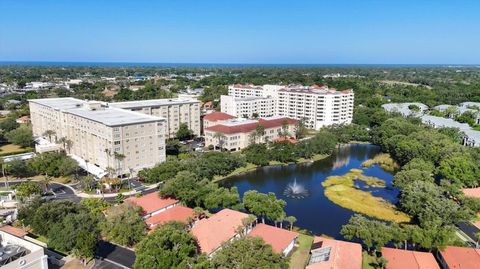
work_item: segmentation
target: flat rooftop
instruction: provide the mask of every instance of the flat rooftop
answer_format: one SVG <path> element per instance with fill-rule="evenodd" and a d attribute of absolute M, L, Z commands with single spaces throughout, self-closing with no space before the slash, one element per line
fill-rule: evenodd
<path fill-rule="evenodd" d="M 63 112 L 84 118 L 110 126 L 119 126 L 132 124 L 147 123 L 151 122 L 164 121 L 164 118 L 144 114 L 123 109 L 112 107 L 106 103 L 94 101 L 85 101 L 74 98 L 66 97 L 68 98 L 56 98 L 34 99 L 28 101 L 30 102 L 40 104 Z M 90 109 L 86 106 L 91 103 L 98 103 L 102 105 L 101 109 Z"/>
<path fill-rule="evenodd" d="M 172 98 L 168 99 L 161 99 L 143 100 L 135 101 L 117 102 L 109 103 L 109 105 L 114 107 L 128 109 L 136 108 L 149 107 L 153 107 L 169 105 L 188 104 L 200 103 L 200 101 L 192 99 L 184 98 Z"/>

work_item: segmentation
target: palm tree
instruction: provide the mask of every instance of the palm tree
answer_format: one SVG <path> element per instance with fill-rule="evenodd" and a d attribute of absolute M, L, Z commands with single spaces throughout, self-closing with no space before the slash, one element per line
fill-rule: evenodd
<path fill-rule="evenodd" d="M 261 143 L 262 141 L 262 139 L 265 133 L 265 127 L 259 124 L 258 124 L 255 129 L 254 133 L 255 133 L 254 139 L 256 143 L 256 141 L 257 136 L 260 140 Z"/>
<path fill-rule="evenodd" d="M 43 178 L 42 180 L 42 184 L 43 183 L 45 188 L 45 192 L 49 190 L 49 185 L 52 181 L 52 177 L 51 177 L 46 174 Z"/>
<path fill-rule="evenodd" d="M 112 177 L 112 176 L 115 171 L 115 169 L 113 167 L 109 166 L 108 165 L 105 169 L 105 173 L 106 171 L 108 175 L 108 177 Z"/>
<path fill-rule="evenodd" d="M 5 181 L 5 186 L 7 190 L 9 188 L 7 175 L 6 174 L 6 166 L 7 166 L 4 159 L 2 158 L 0 158 L 0 163 L 2 171 L 3 176 Z"/>
<path fill-rule="evenodd" d="M 220 151 L 222 151 L 225 137 L 223 133 L 217 132 L 216 132 L 213 137 L 217 139 L 218 141 L 218 145 L 220 149 Z"/>
<path fill-rule="evenodd" d="M 73 145 L 73 141 L 69 139 L 68 138 L 65 142 L 65 147 L 68 153 L 69 155 L 71 150 L 71 149 Z"/>
<path fill-rule="evenodd" d="M 284 219 L 289 223 L 290 228 L 290 232 L 293 228 L 293 224 L 297 221 L 296 217 L 292 216 L 288 216 Z"/>
<path fill-rule="evenodd" d="M 66 151 L 66 146 L 68 139 L 66 137 L 62 137 L 57 141 L 62 144 L 63 150 L 65 153 Z"/>
<path fill-rule="evenodd" d="M 105 148 L 104 151 L 106 155 L 107 159 L 107 167 L 111 166 L 110 165 L 111 150 L 107 148 Z"/>
<path fill-rule="evenodd" d="M 53 130 L 46 130 L 43 134 L 43 136 L 48 137 L 50 142 L 52 142 L 52 136 L 53 136 L 57 133 Z"/>
<path fill-rule="evenodd" d="M 117 174 L 120 174 L 121 170 L 119 170 L 123 167 L 121 167 L 121 163 L 125 158 L 126 156 L 124 154 L 116 152 L 114 152 L 114 157 L 117 162 Z"/>

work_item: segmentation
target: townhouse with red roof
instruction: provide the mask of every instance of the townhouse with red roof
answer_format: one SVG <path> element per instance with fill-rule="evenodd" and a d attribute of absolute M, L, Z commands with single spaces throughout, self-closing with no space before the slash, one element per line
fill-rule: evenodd
<path fill-rule="evenodd" d="M 310 252 L 310 259 L 306 269 L 362 269 L 362 248 L 360 244 L 321 237 L 316 236 L 314 239 Z"/>
<path fill-rule="evenodd" d="M 138 197 L 133 196 L 126 199 L 125 198 L 125 202 L 133 204 L 142 208 L 143 210 L 143 219 L 147 219 L 166 210 L 170 209 L 178 205 L 179 201 L 175 199 L 171 198 L 164 198 L 160 197 L 159 192 L 154 192 Z"/>
<path fill-rule="evenodd" d="M 261 238 L 265 243 L 271 245 L 274 252 L 281 254 L 286 257 L 291 253 L 295 245 L 296 241 L 298 237 L 298 233 L 262 223 L 258 223 L 250 232 L 248 236 Z"/>
<path fill-rule="evenodd" d="M 383 247 L 382 250 L 382 256 L 387 260 L 387 264 L 386 269 L 403 269 L 407 268 L 412 269 L 440 269 L 440 267 L 435 259 L 434 255 L 429 252 L 422 252 L 391 248 Z"/>

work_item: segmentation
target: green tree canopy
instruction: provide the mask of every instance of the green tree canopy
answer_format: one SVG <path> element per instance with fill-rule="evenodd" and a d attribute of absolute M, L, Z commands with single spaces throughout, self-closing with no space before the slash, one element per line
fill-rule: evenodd
<path fill-rule="evenodd" d="M 167 223 L 167 224 L 160 226 L 153 232 L 147 236 L 138 244 L 136 253 L 137 253 L 134 267 L 135 269 L 166 268 L 187 268 L 180 265 L 189 258 L 193 258 L 197 252 L 197 248 L 193 236 L 185 230 L 185 228 L 177 223 Z"/>
<path fill-rule="evenodd" d="M 124 203 L 107 209 L 105 221 L 101 223 L 102 234 L 110 240 L 119 244 L 127 246 L 132 246 L 142 240 L 146 233 L 146 225 L 140 215 L 142 211 L 142 209 L 129 203 Z"/>
<path fill-rule="evenodd" d="M 284 259 L 280 254 L 274 253 L 270 245 L 265 244 L 262 239 L 255 237 L 246 237 L 228 242 L 223 244 L 222 249 L 217 252 L 212 259 L 212 264 L 214 268 L 223 269 L 240 269 L 255 268 L 284 269 L 288 268 L 287 259 Z"/>

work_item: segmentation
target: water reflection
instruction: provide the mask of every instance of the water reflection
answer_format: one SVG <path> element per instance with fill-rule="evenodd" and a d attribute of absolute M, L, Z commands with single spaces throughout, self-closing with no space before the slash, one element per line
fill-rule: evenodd
<path fill-rule="evenodd" d="M 332 156 L 317 162 L 294 165 L 266 167 L 245 174 L 232 177 L 221 184 L 225 186 L 236 186 L 242 196 L 245 191 L 253 189 L 263 193 L 274 192 L 278 197 L 287 201 L 286 211 L 287 215 L 294 215 L 297 219 L 296 226 L 310 230 L 316 234 L 326 234 L 341 239 L 339 232 L 343 224 L 347 223 L 353 212 L 334 204 L 324 196 L 324 188 L 320 185 L 328 176 L 346 174 L 351 168 L 361 168 L 362 162 L 376 155 L 380 150 L 377 146 L 365 144 L 354 144 L 340 147 Z M 386 181 L 387 188 L 370 188 L 372 195 L 384 198 L 395 203 L 398 194 L 396 189 L 391 186 L 393 176 L 377 166 L 373 166 L 365 170 L 365 175 L 378 177 Z M 291 196 L 289 192 L 284 192 L 295 183 L 297 192 L 300 186 L 309 193 L 301 199 Z"/>

